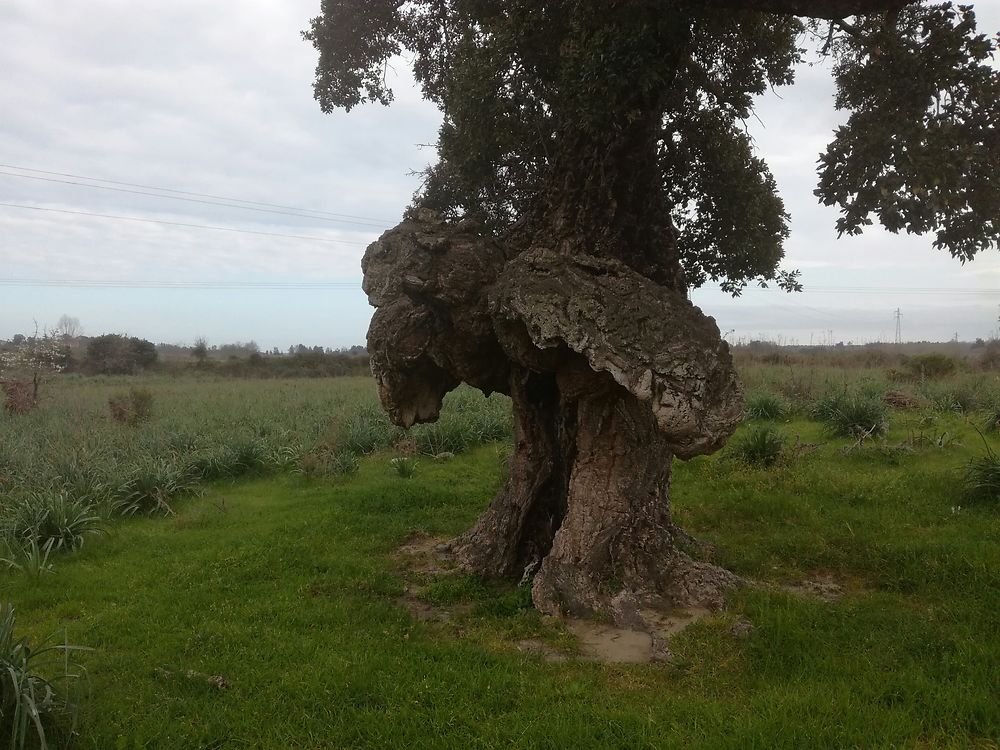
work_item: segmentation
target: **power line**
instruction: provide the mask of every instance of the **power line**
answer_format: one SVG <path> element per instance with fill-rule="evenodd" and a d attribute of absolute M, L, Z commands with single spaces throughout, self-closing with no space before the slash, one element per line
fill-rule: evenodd
<path fill-rule="evenodd" d="M 47 182 L 80 186 L 95 189 L 125 193 L 192 203 L 233 208 L 263 213 L 284 215 L 336 223 L 353 224 L 359 226 L 378 228 L 385 228 L 384 224 L 345 218 L 333 218 L 296 212 L 248 206 L 244 206 L 216 201 L 172 195 L 163 195 L 151 192 L 113 186 L 91 184 L 70 180 L 0 171 L 0 175 Z"/>
<path fill-rule="evenodd" d="M 184 195 L 243 203 L 258 206 L 288 210 L 304 213 L 319 214 L 336 218 L 343 218 L 356 219 L 367 222 L 373 222 L 381 226 L 393 223 L 386 220 L 376 218 L 318 210 L 244 199 L 148 185 L 79 175 L 70 173 L 43 170 L 8 164 L 0 164 L 0 168 L 10 169 L 62 177 L 67 177 L 149 190 L 153 190 Z"/>
<path fill-rule="evenodd" d="M 267 282 L 235 281 L 161 281 L 149 280 L 143 281 L 84 279 L 55 279 L 12 278 L 0 280 L 0 286 L 60 287 L 83 288 L 169 289 L 217 290 L 221 289 L 262 290 L 306 290 L 311 289 L 334 290 L 361 290 L 361 285 L 356 282 L 339 282 L 335 281 L 321 282 L 283 282 L 279 281 Z"/>
<path fill-rule="evenodd" d="M 178 222 L 149 218 L 102 214 L 98 213 L 0 202 L 0 206 L 12 208 L 101 218 L 105 219 L 159 224 L 179 227 L 247 234 L 262 236 L 286 238 L 320 242 L 340 244 L 362 247 L 364 243 L 353 242 L 321 237 L 269 232 Z"/>

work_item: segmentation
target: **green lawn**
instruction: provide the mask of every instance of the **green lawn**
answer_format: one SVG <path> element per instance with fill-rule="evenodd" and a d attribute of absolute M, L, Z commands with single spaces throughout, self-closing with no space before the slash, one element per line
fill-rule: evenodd
<path fill-rule="evenodd" d="M 955 468 L 982 449 L 978 437 L 959 417 L 943 417 L 935 431 L 953 430 L 962 443 L 904 453 L 873 447 L 843 456 L 844 440 L 830 440 L 804 419 L 778 426 L 791 440 L 823 444 L 771 469 L 750 469 L 721 456 L 676 465 L 674 509 L 681 524 L 718 547 L 714 559 L 763 585 L 734 593 L 728 610 L 689 627 L 672 642 L 673 663 L 656 665 L 607 665 L 575 660 L 554 664 L 516 650 L 521 638 L 570 641 L 560 627 L 527 608 L 524 592 L 459 578 L 432 585 L 428 597 L 471 604 L 448 623 L 416 621 L 398 601 L 407 575 L 391 552 L 414 532 L 449 536 L 469 526 L 499 482 L 496 450 L 488 445 L 443 464 L 422 459 L 412 480 L 391 474 L 386 454 L 368 458 L 352 478 L 314 482 L 290 476 L 211 486 L 205 495 L 176 502 L 176 518 L 135 518 L 88 542 L 81 552 L 54 558 L 55 573 L 34 581 L 14 572 L 0 574 L 0 597 L 16 603 L 20 630 L 38 636 L 66 629 L 70 642 L 95 648 L 86 656 L 91 695 L 82 708 L 78 748 L 488 748 L 665 748 L 998 747 L 1000 708 L 1000 510 L 962 507 Z M 830 603 L 786 593 L 775 586 L 820 575 L 844 585 L 845 597 Z M 742 615 L 755 625 L 748 638 L 736 639 L 729 628 Z M 185 671 L 224 676 L 230 687 L 221 691 Z M 905 418 L 895 420 L 892 444 L 911 435 Z"/>

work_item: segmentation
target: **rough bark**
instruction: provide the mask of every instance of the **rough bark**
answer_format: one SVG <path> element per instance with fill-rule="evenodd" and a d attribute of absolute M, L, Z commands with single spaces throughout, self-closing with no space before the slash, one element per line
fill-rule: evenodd
<path fill-rule="evenodd" d="M 544 560 L 533 584 L 533 598 L 540 609 L 551 614 L 601 615 L 623 626 L 642 626 L 642 610 L 679 606 L 721 607 L 725 590 L 736 583 L 735 576 L 715 566 L 693 560 L 678 548 L 669 508 L 670 448 L 649 410 L 632 395 L 616 391 L 585 395 L 576 404 L 578 438 L 567 498 L 567 510 L 548 556 Z"/>
<path fill-rule="evenodd" d="M 733 430 L 741 413 L 740 393 L 728 351 L 715 324 L 680 293 L 647 278 L 623 262 L 578 252 L 572 255 L 541 247 L 510 253 L 469 225 L 450 226 L 424 210 L 388 232 L 369 248 L 364 260 L 365 288 L 377 309 L 369 333 L 369 348 L 381 398 L 394 421 L 404 426 L 437 418 L 444 394 L 462 381 L 512 396 L 516 438 L 507 481 L 474 527 L 449 545 L 464 568 L 486 576 L 526 577 L 534 573 L 533 599 L 545 612 L 606 616 L 623 625 L 640 625 L 643 609 L 690 605 L 718 606 L 735 577 L 713 566 L 694 561 L 679 549 L 669 507 L 670 465 L 674 454 L 687 457 L 715 450 Z"/>
<path fill-rule="evenodd" d="M 514 450 L 509 459 L 509 471 L 503 486 L 474 527 L 451 544 L 451 550 L 466 568 L 490 577 L 523 577 L 532 573 L 548 553 L 566 510 L 565 503 L 571 457 L 566 453 L 574 447 L 575 425 L 560 408 L 557 385 L 553 376 L 516 368 L 510 380 L 514 419 Z"/>

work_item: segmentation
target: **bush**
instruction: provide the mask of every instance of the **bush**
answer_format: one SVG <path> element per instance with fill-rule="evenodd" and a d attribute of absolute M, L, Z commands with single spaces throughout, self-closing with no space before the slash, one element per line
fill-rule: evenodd
<path fill-rule="evenodd" d="M 752 466 L 770 467 L 781 457 L 784 445 L 784 437 L 770 426 L 753 427 L 736 440 L 731 447 L 732 454 L 737 458 Z"/>
<path fill-rule="evenodd" d="M 788 408 L 785 402 L 778 397 L 768 393 L 753 393 L 746 398 L 745 409 L 745 414 L 748 419 L 775 420 L 783 418 L 788 412 Z"/>
<path fill-rule="evenodd" d="M 875 435 L 884 433 L 888 427 L 887 418 L 887 407 L 882 398 L 872 394 L 852 393 L 830 393 L 817 400 L 809 411 L 814 418 L 824 423 L 834 434 L 849 437 L 865 434 Z"/>
<path fill-rule="evenodd" d="M 75 718 L 75 707 L 69 696 L 70 689 L 81 679 L 82 669 L 68 659 L 71 652 L 85 650 L 65 643 L 55 645 L 50 638 L 37 645 L 30 645 L 25 638 L 16 639 L 14 633 L 16 618 L 13 606 L 6 603 L 0 606 L 0 736 L 7 737 L 10 750 L 18 750 L 37 745 L 43 749 L 48 747 L 47 733 L 60 723 Z M 46 678 L 42 672 L 51 672 L 56 676 Z"/>
<path fill-rule="evenodd" d="M 34 409 L 37 403 L 34 397 L 34 388 L 31 380 L 23 380 L 9 379 L 0 381 L 0 387 L 4 394 L 4 410 L 13 415 L 21 415 L 26 414 Z"/>

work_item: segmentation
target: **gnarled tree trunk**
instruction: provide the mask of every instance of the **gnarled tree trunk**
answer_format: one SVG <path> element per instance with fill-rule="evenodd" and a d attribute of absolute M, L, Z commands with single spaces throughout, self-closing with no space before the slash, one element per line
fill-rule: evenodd
<path fill-rule="evenodd" d="M 679 549 L 668 500 L 672 456 L 688 457 L 717 449 L 734 430 L 743 408 L 729 352 L 714 322 L 688 301 L 657 163 L 665 87 L 642 87 L 624 79 L 611 85 L 597 115 L 580 117 L 579 102 L 568 102 L 544 189 L 535 208 L 500 238 L 490 239 L 469 221 L 450 226 L 430 211 L 419 209 L 369 248 L 364 258 L 365 288 L 377 310 L 369 334 L 369 349 L 384 405 L 401 426 L 436 419 L 443 395 L 460 381 L 512 396 L 515 425 L 515 445 L 507 481 L 474 527 L 450 544 L 464 568 L 488 576 L 533 577 L 533 600 L 543 612 L 606 616 L 624 625 L 640 625 L 643 609 L 690 605 L 718 606 L 735 576 L 690 558 Z M 686 33 L 681 26 L 660 23 L 658 34 Z M 635 33 L 645 35 L 650 27 L 638 22 Z M 607 49 L 607 55 L 632 54 L 629 50 Z M 664 37 L 663 49 L 682 48 Z M 661 11 L 649 5 L 651 23 Z M 566 64 L 592 65 L 590 58 Z"/>

